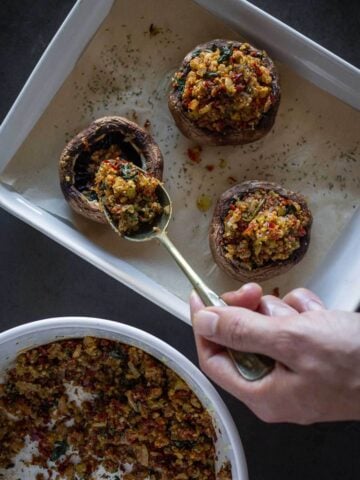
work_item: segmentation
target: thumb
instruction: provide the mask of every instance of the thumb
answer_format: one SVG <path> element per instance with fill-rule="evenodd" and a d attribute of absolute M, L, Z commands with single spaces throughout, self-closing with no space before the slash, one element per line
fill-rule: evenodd
<path fill-rule="evenodd" d="M 190 308 L 191 318 L 193 318 L 196 313 L 200 310 L 205 308 L 205 306 L 197 293 L 193 290 L 190 295 L 189 304 L 190 302 Z"/>
<path fill-rule="evenodd" d="M 281 362 L 288 363 L 289 358 L 286 358 L 286 353 L 282 351 L 280 339 L 283 326 L 283 317 L 270 317 L 239 307 L 232 307 L 214 307 L 199 309 L 194 313 L 193 320 L 193 325 L 195 333 L 200 336 L 204 337 L 214 343 L 243 352 L 249 352 L 265 354 Z"/>

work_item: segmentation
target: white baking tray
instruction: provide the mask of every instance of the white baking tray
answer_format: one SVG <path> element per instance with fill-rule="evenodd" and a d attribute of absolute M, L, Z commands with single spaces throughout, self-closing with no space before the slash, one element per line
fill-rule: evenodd
<path fill-rule="evenodd" d="M 3 123 L 0 132 L 0 173 L 6 169 L 25 141 L 31 136 L 39 121 L 57 93 L 71 73 L 85 48 L 106 18 L 113 5 L 113 0 L 78 0 L 38 63 Z M 360 81 L 360 71 L 244 0 L 223 0 L 220 7 L 216 1 L 198 0 L 200 4 L 228 22 L 243 36 L 268 49 L 275 58 L 290 67 L 295 72 L 356 109 L 360 109 L 360 100 L 357 88 Z M 183 320 L 189 322 L 188 306 L 183 295 L 177 296 L 175 276 L 172 290 L 168 283 L 160 281 L 138 268 L 130 261 L 117 258 L 114 262 L 114 251 L 110 248 L 105 248 L 101 242 L 86 234 L 87 228 L 76 222 L 69 221 L 62 216 L 41 207 L 11 186 L 10 182 L 0 182 L 0 205 L 19 218 L 33 226 L 110 275 Z M 360 234 L 360 212 L 357 208 L 347 227 L 335 238 L 331 238 L 332 247 L 320 264 L 306 279 L 306 284 L 324 298 L 329 308 L 354 309 L 359 305 L 360 291 L 360 258 L 357 245 Z M 359 175 L 359 163 L 354 170 Z M 351 119 L 356 114 L 352 110 Z M 178 244 L 181 251 L 183 245 Z"/>

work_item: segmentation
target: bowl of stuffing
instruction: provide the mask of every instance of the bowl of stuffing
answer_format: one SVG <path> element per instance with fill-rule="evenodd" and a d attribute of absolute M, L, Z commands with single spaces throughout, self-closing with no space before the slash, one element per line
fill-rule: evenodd
<path fill-rule="evenodd" d="M 246 462 L 238 432 L 224 403 L 210 382 L 186 357 L 159 339 L 141 330 L 113 321 L 84 317 L 63 317 L 36 321 L 0 333 L 0 477 L 8 480 L 21 478 L 41 480 L 55 479 L 164 480 L 171 478 L 177 480 L 197 479 L 202 480 L 247 480 Z"/>

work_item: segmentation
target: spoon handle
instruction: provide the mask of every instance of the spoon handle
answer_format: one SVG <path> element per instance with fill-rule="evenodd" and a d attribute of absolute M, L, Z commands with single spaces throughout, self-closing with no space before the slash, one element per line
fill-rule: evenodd
<path fill-rule="evenodd" d="M 183 272 L 188 278 L 201 299 L 206 306 L 218 306 L 222 307 L 227 305 L 216 293 L 209 288 L 192 268 L 180 253 L 164 231 L 157 237 L 166 248 Z M 274 360 L 264 355 L 251 353 L 239 352 L 228 348 L 228 352 L 236 367 L 242 377 L 249 381 L 259 380 L 269 373 L 273 369 L 275 364 Z"/>

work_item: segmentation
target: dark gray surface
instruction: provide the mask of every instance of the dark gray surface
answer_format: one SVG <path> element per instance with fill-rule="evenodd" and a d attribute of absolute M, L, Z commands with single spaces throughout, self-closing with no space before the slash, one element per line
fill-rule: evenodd
<path fill-rule="evenodd" d="M 79 315 L 96 316 L 130 323 L 162 338 L 196 363 L 196 356 L 191 329 L 185 324 L 158 308 L 20 221 L 0 209 L 0 331 L 19 324 L 50 316 Z M 242 439 L 252 480 L 293 480 L 302 479 L 352 480 L 360 477 L 360 431 L 358 423 L 343 423 L 302 427 L 287 425 L 268 425 L 257 420 L 249 410 L 229 395 L 221 392 L 238 426 Z M 73 0 L 1 0 L 0 5 L 0 119 L 4 117 L 47 44 L 73 4 Z M 264 8 L 352 63 L 360 66 L 359 2 L 330 0 L 274 1 L 256 0 L 254 3 Z"/>

